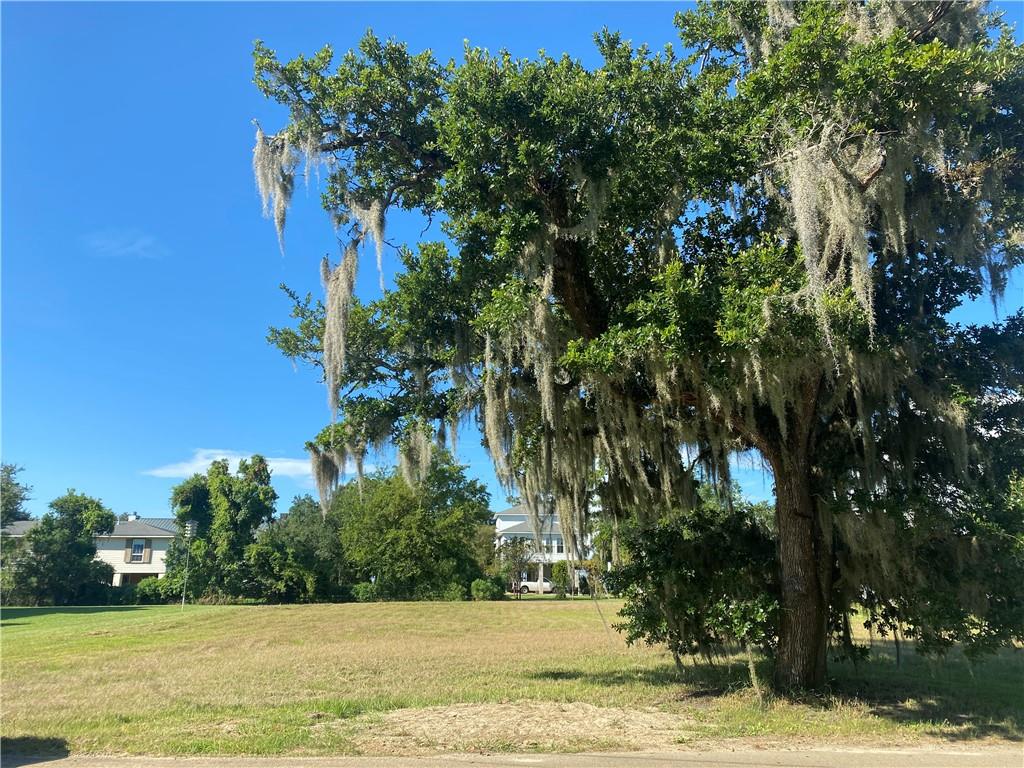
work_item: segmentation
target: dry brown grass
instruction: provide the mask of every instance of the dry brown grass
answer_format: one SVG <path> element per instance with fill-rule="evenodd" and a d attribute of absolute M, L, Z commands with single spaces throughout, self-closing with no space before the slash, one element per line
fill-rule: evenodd
<path fill-rule="evenodd" d="M 1024 668 L 1015 656 L 994 676 L 971 679 L 957 666 L 925 685 L 908 664 L 897 674 L 885 659 L 839 681 L 837 695 L 798 703 L 777 700 L 762 708 L 747 686 L 743 663 L 725 663 L 680 682 L 669 657 L 659 649 L 627 648 L 618 634 L 608 632 L 591 601 L 535 601 L 487 603 L 433 603 L 226 607 L 91 609 L 7 609 L 3 615 L 2 704 L 4 737 L 66 744 L 72 752 L 155 754 L 414 754 L 451 750 L 569 750 L 660 747 L 728 738 L 810 741 L 901 742 L 934 736 L 963 739 L 1017 737 L 1021 731 L 1021 707 L 1013 680 Z M 851 688 L 866 682 L 876 686 L 868 696 Z M 606 618 L 613 616 L 617 603 L 602 602 Z"/>
<path fill-rule="evenodd" d="M 527 751 L 554 752 L 587 749 L 671 749 L 678 745 L 687 721 L 684 716 L 651 708 L 600 707 L 583 703 L 520 702 L 491 704 L 458 704 L 420 709 L 401 709 L 381 714 L 359 715 L 349 726 L 352 740 L 361 752 L 372 754 L 423 755 L 441 752 L 495 751 Z"/>

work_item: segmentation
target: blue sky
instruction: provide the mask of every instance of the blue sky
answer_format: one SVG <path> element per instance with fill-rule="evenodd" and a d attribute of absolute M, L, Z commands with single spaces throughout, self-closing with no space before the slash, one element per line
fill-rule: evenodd
<path fill-rule="evenodd" d="M 299 185 L 289 219 L 286 254 L 279 253 L 272 225 L 262 218 L 251 172 L 252 118 L 272 132 L 282 125 L 283 111 L 263 99 L 252 84 L 251 43 L 259 37 L 285 57 L 312 52 L 329 41 L 339 53 L 354 45 L 366 29 L 408 42 L 412 50 L 431 49 L 442 59 L 461 54 L 464 42 L 523 55 L 568 52 L 589 64 L 597 63 L 591 35 L 603 25 L 657 48 L 675 40 L 672 20 L 677 4 L 276 4 L 3 3 L 2 8 L 2 204 L 2 458 L 25 467 L 21 479 L 35 487 L 29 509 L 40 515 L 50 501 L 70 487 L 102 498 L 114 511 L 166 516 L 170 487 L 217 456 L 262 453 L 271 459 L 282 512 L 293 495 L 312 490 L 302 445 L 329 420 L 324 390 L 310 369 L 296 369 L 264 340 L 268 325 L 287 323 L 288 303 L 276 286 L 283 281 L 299 291 L 318 291 L 318 260 L 337 248 L 313 186 L 308 196 Z M 460 459 L 492 489 L 495 510 L 505 502 L 475 433 L 460 440 Z M 751 468 L 739 472 L 745 489 L 755 499 L 771 495 L 771 480 Z M 367 258 L 357 288 L 364 299 L 378 295 L 376 270 Z M 414 242 L 420 230 L 408 219 L 389 222 L 389 238 Z M 993 313 L 986 300 L 958 312 L 958 320 L 988 321 Z M 1024 281 L 1018 274 L 1007 295 L 1006 310 L 1021 306 Z M 1024 6 L 1006 3 L 1007 18 L 1024 29 Z M 394 258 L 386 255 L 385 276 L 393 275 Z"/>

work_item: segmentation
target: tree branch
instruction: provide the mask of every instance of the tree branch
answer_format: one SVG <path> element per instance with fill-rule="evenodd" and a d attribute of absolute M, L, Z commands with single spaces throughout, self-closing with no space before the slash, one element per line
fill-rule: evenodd
<path fill-rule="evenodd" d="M 954 4 L 953 0 L 946 0 L 938 3 L 924 26 L 912 33 L 909 37 L 910 41 L 916 43 L 923 37 L 928 34 L 938 21 L 950 11 Z"/>

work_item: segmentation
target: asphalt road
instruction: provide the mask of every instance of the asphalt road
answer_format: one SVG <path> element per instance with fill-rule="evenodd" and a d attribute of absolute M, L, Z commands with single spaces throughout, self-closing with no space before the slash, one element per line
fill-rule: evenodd
<path fill-rule="evenodd" d="M 112 757 L 93 756 L 50 758 L 2 755 L 2 768 L 19 768 L 30 765 L 45 768 L 460 768 L 607 768 L 693 768 L 697 766 L 747 768 L 1024 768 L 1024 745 L 992 747 L 930 747 L 926 749 L 858 749 L 681 751 L 668 753 L 591 753 L 554 755 L 546 754 L 464 754 L 427 757 L 263 758 L 206 757 L 196 758 Z"/>

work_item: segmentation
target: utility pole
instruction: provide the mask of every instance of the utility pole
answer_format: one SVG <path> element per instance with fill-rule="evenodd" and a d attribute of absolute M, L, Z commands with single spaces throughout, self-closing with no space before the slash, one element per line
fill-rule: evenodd
<path fill-rule="evenodd" d="M 192 537 L 194 537 L 197 531 L 198 523 L 194 520 L 187 520 L 184 526 L 184 531 L 186 547 L 186 565 L 183 585 L 181 605 L 181 611 L 183 612 L 185 604 L 190 554 L 190 542 Z"/>

